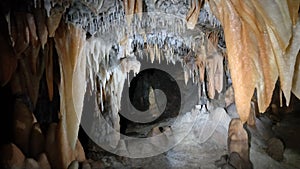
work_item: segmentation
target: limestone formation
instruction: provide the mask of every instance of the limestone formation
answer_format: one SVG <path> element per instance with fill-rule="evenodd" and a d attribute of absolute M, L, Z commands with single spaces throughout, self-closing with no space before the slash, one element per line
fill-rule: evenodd
<path fill-rule="evenodd" d="M 234 167 L 240 168 L 244 166 L 251 166 L 251 164 L 249 154 L 249 149 L 248 134 L 246 130 L 244 129 L 242 121 L 239 119 L 232 119 L 232 121 L 230 123 L 228 133 L 228 139 L 227 144 L 228 142 L 229 159 L 229 163 L 230 161 L 233 163 Z"/>
<path fill-rule="evenodd" d="M 144 59 L 150 62 L 181 64 L 185 83 L 193 82 L 198 88 L 199 103 L 204 107 L 224 95 L 225 88 L 225 102 L 227 110 L 235 106 L 237 110 L 227 113 L 240 119 L 233 119 L 230 124 L 228 137 L 229 159 L 228 167 L 244 168 L 250 166 L 248 136 L 243 126 L 244 122 L 254 127 L 257 112 L 265 112 L 269 106 L 276 83 L 280 82 L 280 94 L 284 96 L 288 106 L 292 92 L 300 99 L 300 28 L 299 13 L 300 1 L 294 0 L 266 1 L 254 0 L 242 1 L 228 0 L 64 0 L 2 0 L 0 4 L 1 13 L 0 20 L 0 87 L 7 85 L 11 90 L 13 108 L 12 113 L 12 140 L 14 144 L 7 145 L 1 150 L 8 154 L 4 159 L 4 166 L 14 167 L 36 168 L 36 162 L 31 157 L 38 161 L 38 165 L 56 169 L 72 167 L 78 169 L 78 163 L 86 160 L 83 148 L 78 139 L 79 126 L 81 122 L 85 95 L 93 94 L 95 103 L 91 117 L 99 119 L 103 116 L 107 123 L 93 123 L 91 134 L 97 141 L 104 142 L 111 148 L 116 148 L 120 140 L 120 119 L 119 114 L 121 106 L 124 83 L 131 78 L 131 70 L 135 76 L 143 67 L 140 60 Z M 59 108 L 53 111 L 58 118 L 48 128 L 36 120 L 40 113 L 35 106 L 42 98 L 41 91 L 46 88 L 49 101 Z M 271 140 L 267 151 L 272 158 L 281 161 L 284 148 L 280 141 Z M 154 136 L 162 131 L 156 126 L 148 136 Z M 253 92 L 258 99 L 252 103 Z M 201 136 L 204 141 L 210 134 Z M 273 111 L 277 110 L 277 106 L 271 105 Z M 213 117 L 226 117 L 221 114 Z M 117 132 L 112 134 L 110 128 Z M 91 164 L 91 168 L 95 168 L 95 164 Z M 24 154 L 27 158 L 24 164 Z M 244 161 L 236 164 L 235 161 Z"/>

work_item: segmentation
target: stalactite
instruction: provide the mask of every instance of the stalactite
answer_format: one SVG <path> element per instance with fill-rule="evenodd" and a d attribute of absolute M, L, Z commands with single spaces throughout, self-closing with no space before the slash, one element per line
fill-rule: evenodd
<path fill-rule="evenodd" d="M 293 80 L 292 92 L 296 95 L 296 97 L 300 98 L 300 54 L 298 54 L 296 63 L 294 75 Z"/>
<path fill-rule="evenodd" d="M 136 0 L 135 8 L 135 12 L 138 16 L 140 20 L 142 19 L 143 5 L 143 1 L 139 0 Z"/>
<path fill-rule="evenodd" d="M 124 7 L 125 11 L 127 24 L 130 25 L 132 21 L 133 17 L 133 15 L 135 12 L 135 6 L 136 0 L 124 0 L 123 3 L 124 3 Z"/>
<path fill-rule="evenodd" d="M 26 57 L 29 57 L 30 59 L 31 72 L 32 70 L 33 74 L 36 74 L 37 72 L 37 63 L 40 50 L 40 48 L 41 46 L 37 35 L 35 22 L 34 17 L 32 14 L 27 13 L 26 16 L 27 20 L 27 24 L 29 28 L 30 38 L 30 42 L 29 47 L 25 50 L 24 54 L 25 52 Z"/>
<path fill-rule="evenodd" d="M 49 40 L 45 47 L 44 51 L 45 63 L 46 65 L 45 70 L 47 85 L 49 98 L 51 102 L 52 101 L 54 92 L 53 85 L 54 82 L 53 79 L 54 72 L 53 67 L 53 41 L 51 40 Z"/>
<path fill-rule="evenodd" d="M 105 0 L 95 0 L 91 1 L 85 0 L 80 0 L 80 1 L 91 9 L 91 12 L 92 10 L 95 14 L 99 13 L 100 10 L 103 5 L 104 1 Z"/>
<path fill-rule="evenodd" d="M 203 0 L 192 0 L 192 6 L 188 13 L 186 18 L 187 22 L 187 27 L 190 29 L 194 29 L 198 21 L 199 16 L 201 7 L 202 7 Z"/>
<path fill-rule="evenodd" d="M 11 79 L 16 69 L 17 65 L 17 57 L 16 57 L 12 47 L 10 44 L 10 40 L 9 33 L 8 35 L 9 30 L 7 30 L 5 26 L 6 24 L 4 20 L 1 21 L 0 38 L 0 44 L 1 48 L 0 53 L 0 85 L 1 87 L 7 84 Z"/>
<path fill-rule="evenodd" d="M 48 36 L 48 32 L 46 22 L 47 22 L 46 19 L 46 13 L 44 9 L 40 8 L 36 8 L 35 10 L 34 8 L 34 15 L 37 28 L 37 34 L 39 38 L 40 42 L 42 46 L 43 49 L 44 47 L 47 42 Z"/>
<path fill-rule="evenodd" d="M 11 34 L 12 45 L 15 51 L 17 56 L 19 56 L 25 51 L 29 44 L 29 29 L 27 26 L 27 22 L 26 13 L 24 12 L 14 12 L 13 15 L 13 17 L 9 18 L 12 20 L 10 21 L 11 27 L 10 25 L 11 31 L 10 30 Z"/>
<path fill-rule="evenodd" d="M 44 73 L 45 65 L 44 58 L 43 60 L 40 56 L 37 62 L 37 69 L 36 73 L 32 72 L 31 69 L 31 62 L 30 57 L 24 57 L 23 55 L 23 59 L 20 59 L 18 63 L 18 66 L 20 70 L 19 75 L 21 76 L 23 85 L 23 91 L 20 92 L 28 95 L 30 99 L 30 101 L 32 105 L 32 109 L 35 108 L 37 102 L 39 90 L 39 84 L 43 74 Z"/>
<path fill-rule="evenodd" d="M 64 10 L 64 8 L 60 6 L 55 6 L 57 7 L 51 8 L 50 14 L 47 18 L 47 25 L 49 36 L 50 37 L 54 37 L 56 29 L 57 29 L 61 20 Z"/>
<path fill-rule="evenodd" d="M 290 95 L 296 55 L 298 54 L 300 41 L 299 34 L 299 22 L 293 27 L 286 0 L 275 3 L 268 1 L 251 1 L 248 3 L 240 3 L 233 1 L 210 1 L 210 6 L 215 15 L 219 18 L 224 29 L 226 43 L 228 54 L 229 65 L 234 88 L 237 107 L 238 112 L 242 121 L 245 122 L 248 118 L 250 107 L 250 103 L 255 87 L 257 90 L 258 103 L 260 112 L 264 112 L 270 103 L 274 87 L 279 75 L 281 86 L 288 104 Z M 279 9 L 282 12 L 276 13 L 272 12 Z"/>
<path fill-rule="evenodd" d="M 60 120 L 57 131 L 58 139 L 60 150 L 59 154 L 62 159 L 62 165 L 61 167 L 65 168 L 75 159 L 74 154 L 78 133 L 82 110 L 84 96 L 86 83 L 85 82 L 85 72 L 86 68 L 85 55 L 81 53 L 85 43 L 85 32 L 80 28 L 78 28 L 71 24 L 66 24 L 62 22 L 56 32 L 54 40 L 55 40 L 55 47 L 56 47 L 60 62 L 61 78 L 60 86 L 59 90 L 61 103 L 60 104 Z"/>

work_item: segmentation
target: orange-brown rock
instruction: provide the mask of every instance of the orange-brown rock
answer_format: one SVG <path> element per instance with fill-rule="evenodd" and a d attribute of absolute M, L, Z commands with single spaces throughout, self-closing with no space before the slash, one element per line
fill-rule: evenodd
<path fill-rule="evenodd" d="M 256 89 L 259 112 L 265 112 L 270 103 L 275 85 L 279 76 L 280 85 L 288 104 L 290 99 L 291 91 L 298 93 L 295 86 L 299 86 L 299 72 L 295 71 L 296 59 L 299 52 L 300 44 L 300 21 L 296 22 L 299 8 L 299 3 L 295 1 L 279 1 L 275 3 L 270 1 L 247 1 L 247 3 L 233 0 L 220 1 L 216 0 L 209 0 L 210 6 L 212 11 L 220 21 L 223 27 L 224 31 L 227 50 L 229 67 L 235 94 L 237 110 L 243 123 L 247 121 L 250 111 L 250 104 L 252 95 Z M 273 11 L 281 11 L 276 13 Z"/>
<path fill-rule="evenodd" d="M 80 141 L 78 140 L 77 140 L 75 152 L 75 156 L 77 161 L 80 162 L 82 162 L 86 160 L 86 158 L 84 150 Z"/>
<path fill-rule="evenodd" d="M 238 153 L 239 155 L 245 162 L 250 163 L 249 154 L 249 153 L 248 135 L 245 129 L 243 128 L 243 124 L 241 120 L 236 118 L 237 119 L 232 119 L 232 120 L 229 125 L 228 136 L 228 146 L 229 154 L 233 153 L 234 152 Z"/>
<path fill-rule="evenodd" d="M 50 37 L 54 37 L 56 29 L 57 29 L 61 20 L 63 12 L 64 12 L 64 8 L 60 6 L 56 6 L 52 8 L 51 7 L 50 15 L 47 19 L 47 25 L 49 36 Z"/>
<path fill-rule="evenodd" d="M 86 87 L 86 82 L 84 77 L 86 69 L 86 59 L 85 55 L 81 53 L 85 44 L 86 36 L 84 30 L 71 24 L 66 24 L 62 22 L 57 30 L 54 38 L 56 50 L 59 57 L 61 71 L 60 88 L 59 86 L 60 98 L 60 114 L 59 112 L 60 120 L 58 124 L 56 136 L 57 146 L 59 151 L 57 155 L 61 161 L 60 168 L 67 168 L 70 163 L 75 160 L 75 151 L 79 128 L 83 104 L 84 95 Z"/>
<path fill-rule="evenodd" d="M 22 169 L 24 164 L 25 157 L 21 151 L 15 144 L 11 143 L 10 144 L 4 145 L 0 147 L 0 155 L 1 153 L 0 160 L 0 167 L 4 169 L 12 169 L 10 168 L 18 169 Z"/>

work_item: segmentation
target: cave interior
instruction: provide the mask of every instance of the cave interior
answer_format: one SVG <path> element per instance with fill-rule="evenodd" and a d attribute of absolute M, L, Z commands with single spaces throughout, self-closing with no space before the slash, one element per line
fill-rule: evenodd
<path fill-rule="evenodd" d="M 298 169 L 300 162 L 300 61 L 300 0 L 263 1 L 257 0 L 240 1 L 236 0 L 1 0 L 0 6 L 0 102 L 2 110 L 0 116 L 0 168 L 9 169 L 52 169 L 151 168 L 227 168 L 240 169 L 263 168 Z"/>

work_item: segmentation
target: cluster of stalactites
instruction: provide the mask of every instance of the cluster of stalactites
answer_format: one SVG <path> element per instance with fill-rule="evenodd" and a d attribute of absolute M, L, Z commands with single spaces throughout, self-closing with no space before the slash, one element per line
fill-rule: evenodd
<path fill-rule="evenodd" d="M 271 101 L 274 88 L 277 81 L 279 79 L 282 92 L 286 99 L 286 104 L 289 104 L 290 97 L 292 92 L 298 97 L 300 97 L 300 76 L 299 69 L 300 28 L 299 13 L 300 1 L 290 0 L 273 1 L 265 0 L 267 1 L 251 0 L 244 2 L 229 0 L 223 1 L 213 0 L 209 0 L 210 7 L 222 24 L 226 38 L 226 43 L 228 54 L 228 59 L 236 100 L 237 110 L 243 122 L 247 121 L 249 115 L 251 99 L 255 89 L 257 94 L 258 101 L 258 105 L 260 112 L 264 112 L 268 107 Z"/>
<path fill-rule="evenodd" d="M 159 64 L 162 61 L 175 64 L 177 62 L 181 62 L 184 70 L 185 83 L 190 79 L 200 87 L 203 83 L 206 83 L 208 95 L 213 100 L 216 92 L 220 93 L 223 88 L 223 82 L 224 70 L 223 65 L 224 53 L 223 49 L 219 47 L 219 40 L 220 32 L 210 32 L 206 33 L 202 32 L 197 32 L 194 36 L 192 35 L 183 37 L 173 35 L 175 34 L 164 31 L 145 35 L 139 34 L 122 39 L 123 35 L 119 37 L 115 34 L 110 35 L 113 37 L 105 36 L 93 37 L 88 39 L 84 49 L 87 56 L 87 68 L 91 89 L 98 91 L 98 101 L 101 111 L 104 111 L 104 103 L 106 98 L 116 97 L 113 103 L 110 103 L 111 109 L 118 111 L 120 108 L 121 97 L 124 83 L 130 71 L 133 70 L 136 75 L 139 71 L 141 66 L 139 59 L 145 59 L 152 63 L 156 60 Z M 117 42 L 118 38 L 121 42 Z M 201 97 L 201 92 L 199 94 Z"/>
<path fill-rule="evenodd" d="M 76 24 L 81 27 L 92 35 L 101 32 L 102 34 L 106 34 L 112 31 L 117 27 L 127 32 L 130 32 L 141 27 L 147 27 L 147 29 L 155 27 L 156 28 L 162 25 L 169 25 L 167 23 L 170 19 L 175 21 L 169 28 L 186 25 L 180 29 L 194 29 L 197 25 L 204 26 L 209 29 L 220 29 L 220 23 L 211 12 L 207 1 L 198 0 L 186 1 L 150 1 L 128 0 L 120 1 L 116 0 L 110 1 L 103 1 L 97 3 L 87 2 L 77 0 L 77 1 L 72 2 L 66 15 L 66 21 Z M 174 19 L 178 17 L 178 21 Z M 184 23 L 180 21 L 184 19 Z M 168 14 L 168 17 L 164 16 Z"/>

